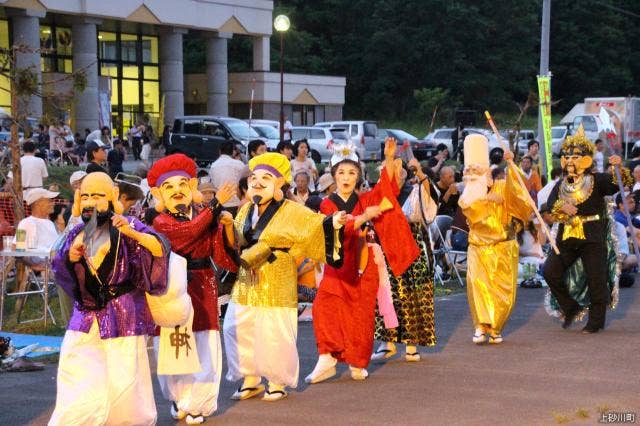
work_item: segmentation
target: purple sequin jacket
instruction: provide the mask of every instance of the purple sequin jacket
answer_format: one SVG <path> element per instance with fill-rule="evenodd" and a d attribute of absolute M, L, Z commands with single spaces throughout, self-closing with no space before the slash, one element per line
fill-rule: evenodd
<path fill-rule="evenodd" d="M 130 287 L 129 291 L 109 300 L 103 308 L 97 308 L 95 299 L 87 289 L 85 277 L 90 273 L 83 262 L 71 264 L 68 257 L 69 250 L 75 237 L 83 230 L 85 224 L 79 224 L 70 231 L 61 248 L 53 259 L 52 266 L 57 284 L 74 299 L 74 308 L 67 329 L 88 333 L 95 319 L 102 339 L 153 334 L 155 326 L 146 301 L 145 292 L 156 295 L 162 294 L 166 291 L 168 282 L 168 263 L 170 247 L 165 238 L 136 219 L 129 217 L 136 231 L 155 235 L 163 244 L 163 257 L 155 257 L 133 239 L 122 234 L 116 258 L 110 260 L 114 263 L 107 264 L 109 273 L 106 281 L 112 289 L 122 291 L 125 286 Z M 111 251 L 116 249 L 112 240 Z M 108 255 L 103 262 L 109 261 Z"/>

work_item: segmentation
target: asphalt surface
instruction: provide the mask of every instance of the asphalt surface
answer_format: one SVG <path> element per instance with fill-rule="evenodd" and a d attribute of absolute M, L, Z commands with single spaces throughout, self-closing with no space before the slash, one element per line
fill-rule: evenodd
<path fill-rule="evenodd" d="M 618 309 L 608 315 L 607 329 L 602 333 L 587 336 L 580 333 L 581 325 L 575 325 L 569 331 L 561 329 L 559 321 L 548 316 L 543 308 L 544 289 L 519 289 L 516 307 L 505 329 L 503 344 L 478 346 L 471 343 L 472 328 L 465 295 L 461 294 L 438 299 L 436 303 L 438 344 L 435 348 L 421 348 L 422 362 L 408 363 L 397 356 L 384 363 L 369 365 L 370 378 L 363 382 L 352 381 L 345 366 L 340 367 L 337 377 L 321 384 L 307 385 L 302 380 L 312 369 L 316 360 L 316 350 L 311 323 L 300 323 L 298 344 L 301 366 L 301 383 L 285 400 L 269 404 L 258 399 L 236 402 L 228 399 L 239 384 L 222 381 L 218 411 L 206 423 L 225 425 L 301 424 L 306 425 L 354 425 L 389 424 L 418 425 L 463 424 L 467 425 L 558 424 L 563 423 L 598 424 L 602 411 L 613 413 L 635 413 L 635 421 L 640 423 L 639 364 L 637 353 L 640 331 L 640 289 L 622 289 Z M 5 373 L 0 375 L 0 393 L 2 400 L 1 425 L 46 424 L 54 406 L 56 365 L 50 363 L 43 372 Z M 154 378 L 159 425 L 177 424 L 169 417 L 169 404 L 162 398 Z"/>

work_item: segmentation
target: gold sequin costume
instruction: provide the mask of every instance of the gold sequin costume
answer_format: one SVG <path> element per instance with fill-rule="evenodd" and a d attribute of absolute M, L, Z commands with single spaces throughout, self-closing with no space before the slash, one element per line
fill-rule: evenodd
<path fill-rule="evenodd" d="M 285 199 L 265 224 L 257 221 L 255 232 L 260 234 L 252 245 L 246 239 L 248 227 L 252 225 L 252 212 L 254 207 L 252 203 L 245 204 L 238 212 L 235 222 L 235 227 L 241 248 L 248 249 L 257 245 L 270 248 L 274 256 L 254 271 L 241 266 L 232 293 L 224 324 L 224 334 L 228 365 L 227 380 L 238 380 L 246 376 L 263 376 L 271 382 L 293 387 L 297 386 L 299 365 L 296 345 L 297 329 L 297 271 L 295 258 L 301 256 L 325 263 L 325 229 L 331 222 L 331 218 L 314 212 L 294 202 Z M 262 216 L 270 214 L 266 211 Z"/>
<path fill-rule="evenodd" d="M 526 193 L 517 183 L 516 171 L 512 167 L 508 167 L 506 180 L 496 180 L 488 193 L 501 195 L 504 200 L 501 204 L 489 201 L 485 198 L 480 199 L 469 205 L 460 204 L 469 224 L 468 270 L 466 279 L 468 300 L 472 319 L 476 327 L 482 324 L 487 324 L 497 333 L 501 332 L 515 303 L 519 248 L 515 236 L 514 217 L 525 223 L 529 220 L 532 210 Z"/>

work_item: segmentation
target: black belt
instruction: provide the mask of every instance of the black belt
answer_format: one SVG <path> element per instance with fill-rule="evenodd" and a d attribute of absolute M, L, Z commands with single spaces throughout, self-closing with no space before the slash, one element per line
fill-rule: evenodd
<path fill-rule="evenodd" d="M 210 257 L 206 257 L 204 258 L 188 259 L 187 262 L 187 268 L 188 270 L 211 269 L 213 266 Z"/>

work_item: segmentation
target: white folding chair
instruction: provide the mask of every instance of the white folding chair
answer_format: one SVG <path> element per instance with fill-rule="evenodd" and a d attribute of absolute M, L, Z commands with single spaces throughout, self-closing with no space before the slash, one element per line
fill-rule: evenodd
<path fill-rule="evenodd" d="M 431 240 L 435 273 L 436 279 L 444 286 L 444 281 L 441 273 L 439 273 L 436 265 L 440 264 L 440 259 L 445 259 L 447 264 L 451 266 L 458 282 L 463 287 L 465 284 L 458 270 L 455 266 L 455 259 L 454 252 L 445 237 L 445 236 L 452 226 L 453 218 L 446 215 L 438 215 L 429 226 L 429 235 Z M 445 266 L 444 262 L 441 266 Z"/>

